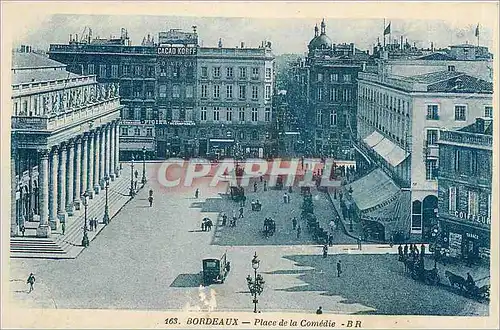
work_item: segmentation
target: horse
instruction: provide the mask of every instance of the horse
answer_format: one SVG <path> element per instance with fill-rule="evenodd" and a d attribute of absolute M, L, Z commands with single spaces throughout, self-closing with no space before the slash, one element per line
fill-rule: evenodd
<path fill-rule="evenodd" d="M 447 277 L 449 281 L 451 286 L 454 287 L 455 287 L 456 284 L 460 290 L 463 290 L 466 286 L 466 279 L 447 270 L 445 272 L 445 276 Z"/>

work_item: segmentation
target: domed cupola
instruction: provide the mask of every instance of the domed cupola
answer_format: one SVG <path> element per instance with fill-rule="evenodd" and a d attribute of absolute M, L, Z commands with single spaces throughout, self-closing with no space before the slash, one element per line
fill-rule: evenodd
<path fill-rule="evenodd" d="M 326 34 L 326 25 L 324 19 L 323 19 L 321 23 L 321 33 L 322 34 L 318 35 L 318 28 L 316 24 L 315 29 L 315 37 L 310 41 L 309 46 L 308 45 L 309 50 L 322 49 L 330 49 L 332 48 L 332 44 L 331 40 Z"/>

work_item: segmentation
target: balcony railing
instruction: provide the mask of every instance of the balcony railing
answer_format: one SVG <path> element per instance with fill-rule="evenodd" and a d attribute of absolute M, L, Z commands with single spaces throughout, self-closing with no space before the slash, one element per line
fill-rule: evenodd
<path fill-rule="evenodd" d="M 489 135 L 469 133 L 465 132 L 451 131 L 441 131 L 439 142 L 443 143 L 447 143 L 447 142 L 463 144 L 475 146 L 480 146 L 492 148 L 493 137 Z"/>
<path fill-rule="evenodd" d="M 63 44 L 51 44 L 50 46 L 49 53 L 116 53 L 120 54 L 122 53 L 142 55 L 157 55 L 157 47 L 151 46 L 136 46 L 114 45 L 99 45 L 77 44 L 73 45 Z"/>
<path fill-rule="evenodd" d="M 82 106 L 71 108 L 64 112 L 42 116 L 35 117 L 31 116 L 12 116 L 11 126 L 13 130 L 54 130 L 78 123 L 87 121 L 111 111 L 120 109 L 119 96 L 114 96 L 107 99 L 85 104 Z"/>

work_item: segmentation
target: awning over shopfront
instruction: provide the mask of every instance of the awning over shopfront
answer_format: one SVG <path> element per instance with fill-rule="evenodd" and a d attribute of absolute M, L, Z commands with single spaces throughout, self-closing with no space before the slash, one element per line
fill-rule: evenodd
<path fill-rule="evenodd" d="M 408 153 L 400 147 L 382 135 L 378 131 L 374 131 L 374 132 L 364 139 L 363 141 L 378 154 L 392 166 L 396 167 L 408 157 L 409 153 Z"/>
<path fill-rule="evenodd" d="M 351 196 L 359 211 L 359 216 L 362 220 L 379 222 L 384 226 L 387 239 L 393 232 L 408 232 L 411 221 L 411 195 L 410 191 L 402 191 L 383 170 L 377 168 L 362 178 L 350 184 L 352 191 Z"/>
<path fill-rule="evenodd" d="M 393 198 L 396 194 L 400 192 L 400 188 L 390 179 L 388 175 L 384 173 L 381 169 L 377 168 L 365 176 L 358 180 L 351 183 L 352 192 L 351 196 L 357 207 L 361 211 L 367 210 L 377 206 Z"/>
<path fill-rule="evenodd" d="M 369 135 L 365 138 L 362 140 L 371 148 L 378 144 L 384 137 L 377 131 L 375 131 Z"/>

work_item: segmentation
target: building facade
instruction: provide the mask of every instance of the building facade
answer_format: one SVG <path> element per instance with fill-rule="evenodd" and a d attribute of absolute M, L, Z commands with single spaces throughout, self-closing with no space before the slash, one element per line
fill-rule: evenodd
<path fill-rule="evenodd" d="M 304 109 L 301 109 L 301 122 L 305 125 L 303 139 L 306 146 L 306 153 L 322 156 L 333 157 L 337 159 L 352 159 L 353 155 L 351 139 L 356 136 L 357 86 L 357 73 L 364 70 L 369 57 L 368 53 L 358 50 L 354 44 L 333 44 L 331 40 L 326 33 L 326 25 L 323 19 L 320 32 L 316 25 L 314 38 L 309 43 L 307 57 L 299 63 L 295 69 L 295 75 L 296 83 L 301 87 L 293 89 L 299 91 L 303 100 L 300 104 L 304 104 Z"/>
<path fill-rule="evenodd" d="M 271 50 L 271 44 L 267 43 L 257 48 L 245 48 L 243 42 L 240 48 L 223 48 L 221 40 L 218 48 L 199 47 L 197 66 L 197 73 L 198 77 L 197 92 L 199 98 L 196 114 L 196 121 L 198 128 L 198 137 L 199 155 L 211 157 L 231 156 L 242 157 L 261 157 L 271 154 L 275 140 L 275 118 L 272 101 L 274 93 L 274 56 Z"/>
<path fill-rule="evenodd" d="M 120 147 L 122 158 L 141 157 L 144 147 L 148 157 L 164 158 L 173 157 L 212 156 L 216 157 L 233 155 L 235 150 L 243 156 L 261 156 L 270 154 L 275 140 L 274 119 L 272 103 L 274 92 L 274 58 L 270 43 L 264 43 L 258 48 L 245 48 L 242 42 L 241 47 L 223 48 L 221 42 L 217 48 L 199 47 L 196 26 L 191 33 L 175 29 L 159 33 L 157 43 L 148 35 L 139 46 L 132 46 L 125 29 L 119 38 L 103 39 L 86 37 L 81 40 L 71 39 L 68 45 L 51 44 L 49 53 L 51 58 L 64 62 L 76 73 L 96 73 L 100 82 L 119 82 L 123 106 L 120 133 L 122 138 Z"/>
<path fill-rule="evenodd" d="M 377 74 L 364 72 L 359 74 L 358 81 L 359 98 L 358 103 L 358 138 L 356 144 L 358 168 L 363 168 L 367 163 L 383 169 L 399 187 L 411 192 L 412 207 L 406 211 L 411 214 L 411 233 L 421 234 L 426 238 L 431 236 L 431 228 L 437 223 L 438 194 L 437 177 L 440 156 L 438 147 L 439 129 L 458 129 L 474 122 L 477 117 L 492 116 L 492 83 L 455 71 L 445 71 L 416 75 L 407 77 L 388 75 L 383 70 Z"/>
<path fill-rule="evenodd" d="M 87 190 L 91 198 L 103 189 L 106 176 L 113 180 L 120 174 L 118 153 L 119 147 L 119 122 L 120 116 L 119 87 L 114 84 L 98 84 L 95 75 L 78 75 L 68 72 L 65 65 L 24 48 L 23 52 L 13 52 L 12 80 L 11 155 L 11 236 L 16 236 L 27 220 L 39 222 L 37 237 L 49 237 L 52 230 L 57 230 L 60 222 L 64 222 L 81 208 L 82 196 Z"/>
<path fill-rule="evenodd" d="M 450 251 L 451 256 L 460 258 L 483 259 L 489 260 L 491 241 L 490 235 L 492 207 L 492 171 L 493 165 L 492 142 L 493 123 L 491 118 L 478 118 L 475 123 L 455 131 L 441 130 L 439 140 L 439 153 L 441 158 L 438 178 L 439 224 L 441 235 Z"/>

